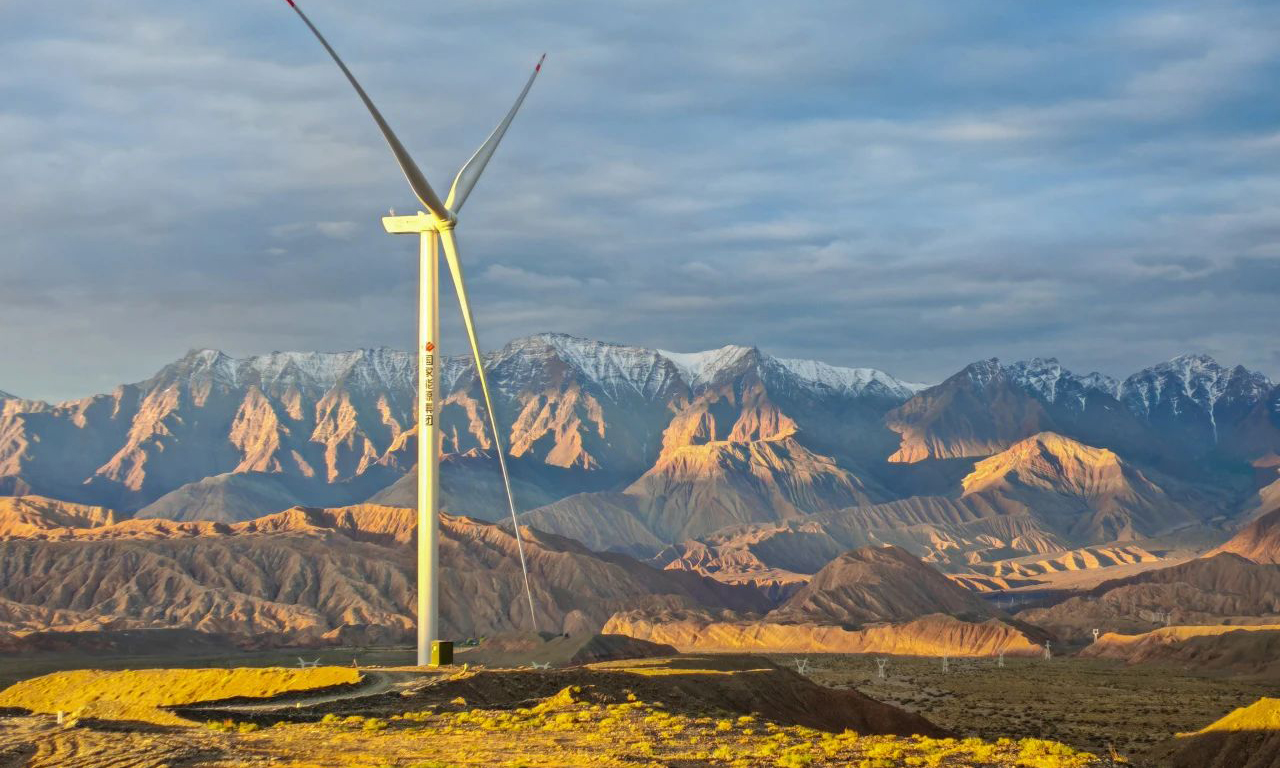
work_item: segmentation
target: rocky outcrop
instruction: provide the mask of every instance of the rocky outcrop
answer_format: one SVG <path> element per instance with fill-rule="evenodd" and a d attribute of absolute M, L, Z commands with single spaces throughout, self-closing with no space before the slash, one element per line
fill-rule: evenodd
<path fill-rule="evenodd" d="M 787 438 L 742 443 L 718 442 L 672 449 L 651 469 L 620 493 L 579 494 L 527 513 L 523 518 L 528 524 L 579 539 L 599 548 L 654 554 L 670 543 L 703 536 L 727 526 L 789 519 L 824 510 L 834 510 L 871 499 L 863 481 L 828 457 L 813 453 L 793 438 Z"/>
<path fill-rule="evenodd" d="M 744 442 L 720 442 L 679 448 L 670 452 L 623 493 L 636 498 L 641 518 L 661 540 L 670 541 L 695 537 L 731 525 L 791 518 L 818 511 L 845 507 L 870 500 L 863 482 L 829 458 L 814 453 L 792 438 Z"/>

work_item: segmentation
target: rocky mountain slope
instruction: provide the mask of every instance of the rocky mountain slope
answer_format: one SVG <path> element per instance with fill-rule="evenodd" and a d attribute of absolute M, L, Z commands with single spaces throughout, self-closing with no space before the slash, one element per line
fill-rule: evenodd
<path fill-rule="evenodd" d="M 1247 454 L 1232 446 L 1266 407 L 1270 383 L 1259 373 L 1221 367 L 1206 357 L 1183 357 L 1117 382 L 1099 374 L 1078 377 L 1050 358 L 1005 365 L 993 359 L 972 364 L 940 385 L 924 389 L 871 424 L 863 416 L 845 420 L 812 405 L 784 399 L 767 386 L 767 367 L 738 364 L 733 390 L 709 389 L 672 422 L 665 436 L 664 458 L 641 480 L 617 493 L 569 497 L 528 514 L 532 525 L 589 541 L 592 546 L 652 555 L 673 544 L 677 550 L 660 555 L 664 563 L 689 562 L 681 551 L 694 552 L 704 568 L 740 580 L 752 578 L 741 566 L 757 558 L 760 572 L 780 569 L 813 574 L 834 552 L 873 543 L 895 543 L 941 564 L 1065 552 L 1076 548 L 1138 539 L 1198 525 L 1241 511 L 1249 491 L 1234 474 L 1213 475 L 1206 453 L 1227 464 Z M 786 439 L 809 452 L 785 474 L 858 498 L 845 507 L 836 506 L 840 494 L 815 494 L 802 487 L 799 502 L 775 481 L 756 486 L 776 465 L 771 449 Z M 742 554 L 781 536 L 792 544 L 773 548 L 795 553 L 806 547 L 818 553 L 801 564 Z M 831 429 L 856 424 L 863 441 L 855 445 Z M 690 436 L 711 441 L 686 460 Z M 1217 431 L 1205 437 L 1197 425 L 1211 418 Z M 1170 426 L 1176 414 L 1186 414 L 1186 429 Z M 718 563 L 708 559 L 709 546 L 729 559 Z M 751 460 L 736 467 L 730 457 L 745 455 Z M 737 535 L 751 543 L 736 546 Z"/>
<path fill-rule="evenodd" d="M 778 439 L 683 446 L 667 451 L 650 470 L 619 493 L 576 495 L 529 512 L 524 517 L 528 524 L 582 540 L 597 548 L 650 554 L 669 542 L 705 535 L 724 527 L 745 523 L 786 520 L 817 511 L 838 509 L 873 500 L 862 478 L 840 467 L 833 459 L 813 453 L 789 435 Z"/>
<path fill-rule="evenodd" d="M 1280 566 L 1255 563 L 1228 551 L 1214 555 L 1104 583 L 1085 595 L 1071 598 L 1050 607 L 1029 609 L 1016 614 L 1019 618 L 1065 637 L 1085 639 L 1093 628 L 1125 634 L 1145 632 L 1168 623 L 1186 625 L 1249 624 L 1280 624 Z"/>
<path fill-rule="evenodd" d="M 517 502 L 533 526 L 582 541 L 592 548 L 650 557 L 670 546 L 703 557 L 705 569 L 727 574 L 733 569 L 704 559 L 713 550 L 741 565 L 756 557 L 767 570 L 813 574 L 837 553 L 868 544 L 895 544 L 953 569 L 971 562 L 1058 553 L 1185 528 L 1223 529 L 1280 493 L 1280 393 L 1263 375 L 1194 356 L 1177 358 L 1117 381 L 1098 374 L 1076 375 L 1051 358 L 1005 364 L 993 359 L 974 363 L 935 387 L 909 384 L 878 371 L 773 357 L 753 347 L 731 346 L 702 353 L 676 353 L 544 333 L 515 341 L 487 356 L 516 476 Z M 294 506 L 342 506 L 369 500 L 401 506 L 413 503 L 413 361 L 404 353 L 383 349 L 334 354 L 280 353 L 238 360 L 211 350 L 194 352 L 148 379 L 105 394 L 61 404 L 0 398 L 0 494 L 32 494 L 170 519 L 238 521 Z M 446 510 L 495 521 L 506 515 L 474 374 L 468 358 L 442 359 L 438 416 L 444 427 L 442 486 Z M 674 550 L 663 555 L 665 563 L 692 562 Z"/>
<path fill-rule="evenodd" d="M 1203 453 L 1224 442 L 1231 443 L 1238 439 L 1243 424 L 1260 403 L 1264 403 L 1275 385 L 1265 376 L 1240 366 L 1225 368 L 1206 355 L 1185 355 L 1152 367 L 1129 377 L 1118 389 L 1119 400 L 1162 442 L 1184 447 L 1199 447 L 1198 453 Z"/>
<path fill-rule="evenodd" d="M 605 630 L 672 645 L 684 651 L 718 651 L 764 649 L 809 652 L 983 655 L 1001 652 L 1032 653 L 1042 637 L 1028 627 L 1020 627 L 1003 620 L 982 599 L 898 547 L 865 547 L 839 555 L 777 608 L 760 618 L 725 612 L 715 614 L 704 611 L 635 609 L 613 615 Z"/>
<path fill-rule="evenodd" d="M 1050 557 L 1028 557 L 1005 560 L 989 564 L 974 564 L 969 567 L 975 573 L 951 576 L 973 589 L 985 591 L 979 582 L 985 577 L 995 580 L 1011 581 L 1022 580 L 1027 584 L 1034 583 L 1037 578 L 1054 574 L 1122 567 L 1163 562 L 1161 557 L 1137 545 L 1085 547 Z"/>
<path fill-rule="evenodd" d="M 1140 371 L 1119 382 L 1096 373 L 1082 376 L 1071 373 L 1053 359 L 1035 359 L 1006 366 L 993 359 L 974 363 L 935 387 L 926 390 L 886 416 L 886 424 L 901 435 L 901 445 L 890 460 L 902 462 L 991 455 L 1036 432 L 1052 431 L 1094 446 L 1111 448 L 1136 458 L 1197 458 L 1222 447 L 1249 455 L 1260 453 L 1268 439 L 1253 423 L 1275 387 L 1265 375 L 1238 366 L 1227 369 L 1205 355 L 1185 355 Z"/>
<path fill-rule="evenodd" d="M 936 613 L 973 618 L 990 618 L 994 611 L 974 593 L 956 584 L 936 570 L 897 547 L 866 547 L 845 553 L 833 559 L 783 604 L 766 616 L 767 621 L 802 621 L 854 625 L 881 622 L 900 622 Z"/>
<path fill-rule="evenodd" d="M 133 629 L 151 627 L 182 627 L 237 637 L 246 642 L 318 643 L 340 638 L 347 642 L 402 641 L 411 633 L 414 602 L 413 512 L 398 508 L 363 506 L 332 510 L 296 509 L 238 524 L 133 520 L 76 530 L 61 538 L 13 538 L 0 542 L 0 631 Z M 526 548 L 541 630 L 595 631 L 618 610 L 682 608 L 761 610 L 768 605 L 754 590 L 729 588 L 689 573 L 659 572 L 621 555 L 599 555 L 561 537 L 525 530 Z M 529 627 L 512 533 L 468 518 L 444 516 L 441 527 L 442 629 L 447 636 L 463 638 Z"/>
<path fill-rule="evenodd" d="M 1233 553 L 1257 563 L 1280 565 L 1280 506 L 1270 512 L 1259 517 L 1218 548 L 1212 553 L 1225 552 Z"/>
<path fill-rule="evenodd" d="M 949 496 L 922 496 L 823 512 L 777 522 L 732 526 L 662 550 L 654 560 L 665 567 L 691 568 L 729 582 L 787 582 L 816 572 L 841 551 L 874 544 L 894 544 L 950 572 L 1017 576 L 981 566 L 982 562 L 1018 560 L 1033 555 L 1044 561 L 1072 557 L 1072 553 L 1117 541 L 1132 541 L 1205 522 L 1205 515 L 1221 509 L 1226 499 L 1217 493 L 1173 479 L 1154 470 L 1142 470 L 1108 450 L 1093 448 L 1053 433 L 1039 433 L 973 465 Z M 1073 562 L 1082 567 L 1132 558 L 1080 554 Z M 1113 544 L 1105 549 L 1123 549 L 1133 545 Z M 612 538 L 626 536 L 625 531 L 611 531 Z"/>
<path fill-rule="evenodd" d="M 1203 505 L 1215 511 L 1221 504 L 1171 478 L 1144 471 L 1106 448 L 1095 448 L 1054 433 L 1040 433 L 1012 445 L 1004 451 L 979 462 L 962 482 L 962 497 L 980 496 L 991 500 L 993 505 L 1010 504 L 1026 508 L 1049 531 L 1079 543 L 1101 543 L 1154 535 L 1198 522 L 1204 517 Z"/>
<path fill-rule="evenodd" d="M 116 513 L 106 508 L 74 504 L 36 496 L 0 497 L 0 539 L 53 537 L 78 530 L 110 525 L 117 521 Z"/>
<path fill-rule="evenodd" d="M 289 477 L 301 485 L 321 486 L 348 481 L 368 471 L 401 433 L 412 409 L 412 365 L 405 355 L 387 350 L 365 350 L 344 354 L 281 353 L 240 360 L 209 350 L 191 353 L 143 382 L 121 386 L 111 393 L 60 404 L 29 402 L 7 407 L 0 422 L 0 487 L 133 510 L 179 487 L 225 473 L 263 473 Z"/>
<path fill-rule="evenodd" d="M 280 353 L 237 360 L 214 350 L 195 351 L 143 382 L 121 386 L 111 393 L 59 404 L 5 398 L 0 415 L 0 493 L 32 493 L 126 510 L 140 509 L 172 493 L 153 513 L 199 516 L 207 509 L 252 516 L 269 510 L 284 494 L 303 503 L 346 502 L 374 495 L 411 470 L 415 453 L 413 360 L 404 352 L 381 349 L 339 353 Z M 763 393 L 764 381 L 782 402 L 805 402 L 854 413 L 867 423 L 911 395 L 915 387 L 869 369 L 841 369 L 810 361 L 778 360 L 751 348 L 730 347 L 706 353 L 678 354 L 550 334 L 516 340 L 487 357 L 511 454 L 531 465 L 580 471 L 548 475 L 553 496 L 631 482 L 652 468 L 664 452 L 726 436 L 782 436 L 788 427 L 768 420 L 779 413 Z M 440 417 L 444 452 L 460 454 L 490 448 L 478 386 L 468 357 L 442 360 Z M 738 386 L 744 375 L 756 382 L 752 393 Z M 857 444 L 859 436 L 845 433 L 834 439 Z M 680 429 L 667 429 L 686 408 Z M 242 483 L 238 475 L 256 475 L 258 479 Z M 202 504 L 206 498 L 234 504 Z"/>

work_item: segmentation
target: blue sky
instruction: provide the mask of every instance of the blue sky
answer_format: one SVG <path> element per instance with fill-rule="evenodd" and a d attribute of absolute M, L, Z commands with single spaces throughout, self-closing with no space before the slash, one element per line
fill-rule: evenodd
<path fill-rule="evenodd" d="M 975 358 L 1057 356 L 1071 369 L 1120 375 L 1188 351 L 1280 375 L 1280 16 L 1271 2 L 901 2 L 762 3 L 468 1 L 449 4 L 308 0 L 304 6 L 351 65 L 439 189 L 504 113 L 539 53 L 549 61 L 515 126 L 470 200 L 460 230 L 483 339 L 489 347 L 545 329 L 684 351 L 740 342 L 783 356 L 881 368 L 906 379 L 939 380 Z M 286 349 L 411 348 L 415 329 L 415 242 L 382 234 L 378 218 L 389 208 L 412 211 L 412 198 L 356 97 L 282 0 L 221 0 L 215 3 L 101 2 L 0 5 L 0 178 L 6 198 L 0 216 L 0 389 L 50 400 L 84 395 L 143 378 L 192 347 L 215 347 L 239 355 Z M 451 294 L 445 297 L 446 336 L 460 340 Z"/>

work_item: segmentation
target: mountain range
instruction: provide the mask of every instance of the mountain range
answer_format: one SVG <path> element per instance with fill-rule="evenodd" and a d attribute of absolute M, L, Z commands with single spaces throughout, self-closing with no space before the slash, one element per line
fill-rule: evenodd
<path fill-rule="evenodd" d="M 751 571 L 780 583 L 788 573 L 813 574 L 839 553 L 864 544 L 893 543 L 944 568 L 1196 529 L 1221 541 L 1280 494 L 1280 391 L 1261 373 L 1220 365 L 1206 356 L 1183 356 L 1117 380 L 1098 374 L 1076 375 L 1051 358 L 1019 362 L 977 361 L 935 386 L 907 383 L 882 372 L 770 356 L 753 347 L 732 346 L 701 353 L 676 353 L 544 333 L 516 340 L 487 356 L 524 518 L 533 528 L 578 540 L 595 551 L 613 550 L 734 581 Z M 53 404 L 0 395 L 0 494 L 31 494 L 112 509 L 141 518 L 238 522 L 295 506 L 332 507 L 372 501 L 397 507 L 413 504 L 414 362 L 408 353 L 380 349 L 338 353 L 279 353 L 237 360 L 214 350 L 194 351 L 144 381 L 80 400 Z M 442 489 L 447 510 L 493 521 L 505 511 L 471 359 L 452 356 L 443 360 L 439 416 L 443 429 Z"/>
<path fill-rule="evenodd" d="M 258 645 L 287 644 L 402 642 L 412 637 L 414 596 L 414 511 L 366 505 L 331 510 L 298 508 L 236 524 L 137 519 L 114 522 L 94 508 L 29 497 L 0 507 L 0 633 L 113 631 L 177 626 Z M 558 632 L 596 632 L 615 611 L 640 607 L 652 610 L 680 608 L 761 611 L 771 605 L 752 589 L 726 586 L 692 573 L 658 570 L 621 555 L 595 553 L 568 539 L 527 529 L 523 532 L 540 629 Z M 512 532 L 472 519 L 443 515 L 441 523 L 441 629 L 451 638 L 475 637 L 529 625 Z"/>

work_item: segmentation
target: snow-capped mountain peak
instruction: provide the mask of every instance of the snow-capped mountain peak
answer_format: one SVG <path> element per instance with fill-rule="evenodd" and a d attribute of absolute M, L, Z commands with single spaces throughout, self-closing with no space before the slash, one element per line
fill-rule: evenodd
<path fill-rule="evenodd" d="M 993 358 L 977 361 L 966 366 L 957 376 L 965 376 L 972 382 L 980 387 L 984 387 L 1004 371 L 998 358 Z"/>
<path fill-rule="evenodd" d="M 189 383 L 207 381 L 233 389 L 254 385 L 265 390 L 281 390 L 294 387 L 304 391 L 327 391 L 341 382 L 356 389 L 369 390 L 404 387 L 414 379 L 415 367 L 407 352 L 386 348 L 373 348 L 334 353 L 318 352 L 277 352 L 237 359 L 217 350 L 207 349 L 194 351 L 177 363 L 167 367 L 156 377 L 157 381 L 171 384 L 182 379 Z"/>
<path fill-rule="evenodd" d="M 664 350 L 656 350 L 657 353 L 673 363 L 681 373 L 690 387 L 695 388 L 705 385 L 715 380 L 719 373 L 735 365 L 748 355 L 756 351 L 754 347 L 747 347 L 735 345 L 729 345 L 716 349 L 690 353 L 681 353 Z"/>
<path fill-rule="evenodd" d="M 780 373 L 788 379 L 808 388 L 858 396 L 869 388 L 882 391 L 904 401 L 929 385 L 902 381 L 878 369 L 839 367 L 815 360 L 771 357 L 762 353 L 755 347 L 729 345 L 724 347 L 701 352 L 685 353 L 657 350 L 659 354 L 672 362 L 680 371 L 691 388 L 696 389 L 714 383 L 723 372 L 735 370 L 751 358 L 765 370 Z"/>
<path fill-rule="evenodd" d="M 1234 389 L 1242 389 L 1246 391 L 1231 394 L 1255 394 L 1260 397 L 1273 387 L 1266 375 L 1237 366 L 1231 370 L 1218 364 L 1212 357 L 1202 354 L 1182 355 L 1134 374 L 1122 384 L 1122 395 L 1135 411 L 1144 414 L 1148 413 L 1161 401 L 1171 396 L 1187 399 L 1207 411 L 1211 411 L 1220 398 Z"/>
<path fill-rule="evenodd" d="M 513 342 L 503 353 L 540 344 L 550 348 L 559 359 L 597 385 L 605 392 L 615 396 L 624 390 L 630 389 L 645 397 L 656 397 L 666 392 L 670 387 L 679 383 L 678 372 L 658 351 L 644 348 L 594 340 L 558 333 L 546 333 Z"/>
<path fill-rule="evenodd" d="M 1007 370 L 1011 379 L 1046 402 L 1055 403 L 1065 396 L 1075 400 L 1083 400 L 1090 391 L 1098 391 L 1114 397 L 1118 396 L 1119 384 L 1115 379 L 1097 372 L 1079 376 L 1064 368 L 1056 358 L 1037 358 L 1016 362 L 1008 366 Z"/>
<path fill-rule="evenodd" d="M 1273 387 L 1272 382 L 1263 374 L 1238 366 L 1229 369 L 1218 364 L 1212 357 L 1201 353 L 1179 356 L 1130 376 L 1121 387 L 1121 399 L 1132 412 L 1145 419 L 1152 419 L 1158 414 L 1177 417 L 1189 412 L 1200 412 L 1207 421 L 1214 441 L 1218 439 L 1218 417 L 1221 410 L 1247 410 L 1267 396 Z"/>

